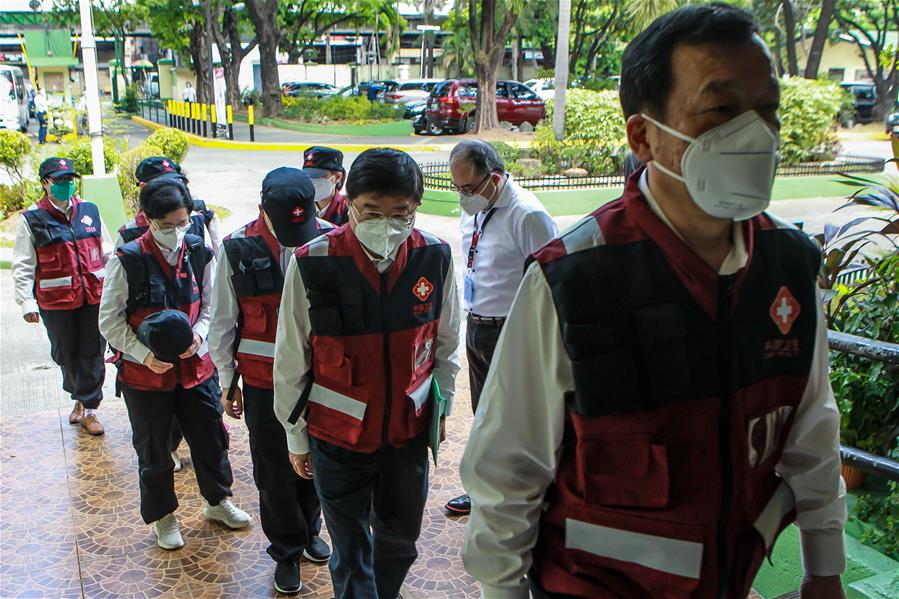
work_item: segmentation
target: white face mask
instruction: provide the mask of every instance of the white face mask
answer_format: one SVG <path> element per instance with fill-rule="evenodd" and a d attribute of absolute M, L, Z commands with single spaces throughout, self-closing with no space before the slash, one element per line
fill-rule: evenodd
<path fill-rule="evenodd" d="M 181 247 L 183 240 L 190 228 L 191 224 L 172 228 L 160 229 L 154 222 L 151 228 L 153 236 L 157 243 L 170 250 Z"/>
<path fill-rule="evenodd" d="M 411 234 L 415 219 L 414 214 L 408 219 L 391 218 L 385 217 L 359 222 L 359 212 L 352 206 L 353 219 L 355 223 L 353 231 L 360 243 L 371 252 L 383 258 L 388 258 L 401 245 L 408 239 Z"/>
<path fill-rule="evenodd" d="M 680 176 L 654 161 L 652 165 L 661 172 L 685 184 L 691 197 L 698 207 L 711 216 L 739 221 L 749 219 L 763 212 L 769 206 L 774 178 L 779 161 L 779 136 L 756 111 L 751 110 L 694 138 L 688 136 L 659 122 L 644 114 L 642 116 L 667 133 L 690 143 L 682 157 Z"/>
<path fill-rule="evenodd" d="M 459 193 L 460 199 L 460 206 L 468 215 L 473 216 L 489 208 L 491 200 L 487 198 L 476 190 L 474 193 L 470 194 L 460 191 Z M 482 191 L 492 176 L 491 174 L 479 187 Z M 492 194 L 495 196 L 499 188 Z"/>
<path fill-rule="evenodd" d="M 320 178 L 314 178 L 312 181 L 315 191 L 314 201 L 318 203 L 324 200 L 332 198 L 336 189 L 336 183 L 325 177 Z"/>

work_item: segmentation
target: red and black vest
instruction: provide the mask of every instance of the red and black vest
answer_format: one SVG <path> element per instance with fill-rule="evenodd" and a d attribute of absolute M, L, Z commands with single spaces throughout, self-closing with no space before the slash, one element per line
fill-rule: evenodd
<path fill-rule="evenodd" d="M 795 517 L 792 492 L 775 471 L 808 381 L 816 338 L 816 282 L 821 252 L 802 232 L 763 214 L 742 224 L 750 262 L 734 276 L 721 276 L 701 260 L 654 214 L 638 188 L 638 174 L 628 184 L 624 197 L 603 207 L 535 254 L 551 290 L 566 353 L 571 361 L 575 389 L 566 396 L 566 429 L 556 478 L 545 496 L 549 506 L 542 516 L 532 575 L 547 592 L 587 598 L 666 599 L 746 597 L 758 568 L 779 534 Z"/>
<path fill-rule="evenodd" d="M 338 227 L 346 224 L 349 220 L 348 214 L 349 208 L 347 198 L 341 190 L 336 190 L 334 196 L 322 215 L 321 218 Z"/>
<path fill-rule="evenodd" d="M 240 309 L 237 344 L 235 354 L 238 372 L 249 385 L 265 389 L 273 389 L 273 366 L 277 320 L 283 286 L 283 276 L 280 261 L 280 245 L 261 216 L 223 239 L 223 248 L 232 272 L 231 281 Z M 331 224 L 319 219 L 318 228 L 322 234 L 332 229 Z"/>
<path fill-rule="evenodd" d="M 205 239 L 206 231 L 214 216 L 214 212 L 206 207 L 205 201 L 199 200 L 193 200 L 193 210 L 190 216 L 191 226 L 188 233 Z M 122 226 L 118 232 L 122 239 L 124 244 L 139 238 L 149 229 L 149 221 L 143 211 L 139 211 L 132 220 Z"/>
<path fill-rule="evenodd" d="M 147 231 L 137 239 L 119 247 L 117 254 L 125 271 L 128 284 L 127 319 L 135 333 L 142 321 L 149 315 L 167 309 L 175 309 L 184 312 L 192 325 L 197 321 L 201 310 L 203 281 L 206 266 L 214 255 L 201 238 L 189 234 L 185 236 L 178 265 L 171 266 L 163 256 L 151 233 Z M 197 353 L 190 358 L 177 360 L 174 367 L 160 376 L 132 357 L 122 354 L 118 377 L 120 382 L 134 389 L 153 391 L 172 390 L 178 385 L 187 388 L 195 387 L 212 376 L 214 368 L 205 340 Z"/>
<path fill-rule="evenodd" d="M 105 271 L 103 261 L 101 217 L 95 204 L 72 197 L 72 221 L 45 196 L 32 208 L 23 212 L 32 234 L 37 257 L 34 290 L 36 300 L 42 310 L 71 310 L 86 304 L 95 305 L 100 302 Z"/>
<path fill-rule="evenodd" d="M 296 252 L 297 264 L 307 291 L 311 329 L 312 367 L 306 417 L 309 435 L 356 452 L 371 453 L 388 444 L 401 447 L 424 432 L 430 422 L 432 381 L 445 279 L 450 268 L 451 252 L 446 242 L 416 229 L 398 250 L 393 265 L 384 273 L 379 273 L 358 242 L 349 226 L 344 226 L 313 241 Z"/>

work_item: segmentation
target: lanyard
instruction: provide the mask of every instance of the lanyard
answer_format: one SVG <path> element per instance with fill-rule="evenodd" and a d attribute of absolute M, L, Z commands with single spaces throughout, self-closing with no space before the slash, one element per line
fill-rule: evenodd
<path fill-rule="evenodd" d="M 492 208 L 486 215 L 483 222 L 480 227 L 478 227 L 477 220 L 477 215 L 475 215 L 474 222 L 474 230 L 470 247 L 468 252 L 467 267 L 470 271 L 473 266 L 477 246 L 484 231 L 488 223 L 492 217 L 495 211 L 496 210 Z"/>

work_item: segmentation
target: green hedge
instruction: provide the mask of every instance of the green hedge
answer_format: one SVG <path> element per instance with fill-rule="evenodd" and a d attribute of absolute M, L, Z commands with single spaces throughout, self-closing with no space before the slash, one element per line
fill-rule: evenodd
<path fill-rule="evenodd" d="M 844 92 L 836 83 L 826 80 L 812 80 L 796 77 L 781 80 L 781 105 L 779 113 L 781 120 L 781 157 L 784 164 L 792 164 L 831 158 L 836 154 L 838 120 L 843 106 Z"/>
<path fill-rule="evenodd" d="M 352 97 L 348 98 L 340 97 L 325 98 L 301 97 L 284 97 L 282 101 L 282 117 L 309 123 L 335 122 L 389 121 L 401 119 L 403 111 L 401 107 L 370 101 L 363 97 Z"/>

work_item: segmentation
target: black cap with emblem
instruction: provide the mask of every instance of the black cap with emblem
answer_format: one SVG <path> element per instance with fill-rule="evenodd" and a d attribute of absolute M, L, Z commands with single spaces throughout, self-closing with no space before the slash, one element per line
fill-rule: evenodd
<path fill-rule="evenodd" d="M 310 178 L 303 170 L 290 167 L 280 167 L 268 173 L 263 181 L 262 192 L 262 209 L 271 221 L 275 236 L 282 245 L 289 247 L 299 247 L 310 241 L 319 235 L 316 219 L 317 209 L 314 202 L 315 190 Z"/>
<path fill-rule="evenodd" d="M 179 164 L 168 158 L 163 156 L 154 156 L 145 159 L 138 165 L 135 171 L 135 176 L 139 182 L 146 183 L 162 175 L 173 173 L 180 174 L 182 169 Z"/>
<path fill-rule="evenodd" d="M 304 155 L 303 170 L 312 178 L 319 178 L 328 176 L 332 172 L 339 172 L 343 175 L 337 185 L 338 190 L 342 188 L 346 178 L 346 172 L 343 166 L 343 160 L 344 156 L 342 152 L 333 148 L 318 146 L 313 146 L 304 151 Z"/>
<path fill-rule="evenodd" d="M 186 314 L 177 310 L 167 309 L 147 316 L 138 327 L 137 334 L 138 338 L 154 355 L 158 359 L 164 361 L 174 361 L 193 344 L 194 336 L 192 328 Z"/>
<path fill-rule="evenodd" d="M 46 158 L 40 165 L 39 170 L 39 177 L 41 180 L 49 178 L 53 178 L 66 175 L 81 177 L 74 169 L 74 165 L 70 159 L 55 157 Z"/>

